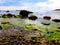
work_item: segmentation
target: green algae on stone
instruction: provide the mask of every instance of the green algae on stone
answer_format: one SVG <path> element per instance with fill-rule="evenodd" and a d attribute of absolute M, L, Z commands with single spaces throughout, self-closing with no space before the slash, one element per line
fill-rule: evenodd
<path fill-rule="evenodd" d="M 42 22 L 43 25 L 50 25 L 50 22 Z"/>
<path fill-rule="evenodd" d="M 4 29 L 8 27 L 10 25 L 8 24 L 1 24 L 2 28 Z"/>
<path fill-rule="evenodd" d="M 26 23 L 25 28 L 29 29 L 33 29 L 34 28 L 34 24 L 27 24 Z"/>

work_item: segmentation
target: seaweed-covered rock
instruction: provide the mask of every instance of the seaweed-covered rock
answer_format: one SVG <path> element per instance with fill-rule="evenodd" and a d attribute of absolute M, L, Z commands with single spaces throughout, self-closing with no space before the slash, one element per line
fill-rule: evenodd
<path fill-rule="evenodd" d="M 1 24 L 10 24 L 10 22 L 1 22 Z"/>
<path fill-rule="evenodd" d="M 43 19 L 50 20 L 52 18 L 49 16 L 44 16 Z"/>
<path fill-rule="evenodd" d="M 3 13 L 2 18 L 10 18 L 14 17 L 14 15 L 9 13 L 10 14 L 4 14 Z"/>
<path fill-rule="evenodd" d="M 41 22 L 41 24 L 46 25 L 50 25 L 50 23 L 48 22 Z"/>
<path fill-rule="evenodd" d="M 60 32 L 60 26 L 57 26 L 57 30 L 59 30 Z"/>
<path fill-rule="evenodd" d="M 35 20 L 39 18 L 38 17 L 33 15 L 34 16 L 27 17 L 31 20 Z"/>
<path fill-rule="evenodd" d="M 0 30 L 2 30 L 3 29 L 0 25 Z"/>
<path fill-rule="evenodd" d="M 8 15 L 4 14 L 3 13 L 2 18 L 7 18 L 7 16 Z"/>
<path fill-rule="evenodd" d="M 52 21 L 56 22 L 60 22 L 60 19 L 52 19 Z"/>

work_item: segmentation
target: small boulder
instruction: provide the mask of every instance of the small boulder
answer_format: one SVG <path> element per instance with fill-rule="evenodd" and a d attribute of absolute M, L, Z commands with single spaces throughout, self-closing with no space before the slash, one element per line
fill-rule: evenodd
<path fill-rule="evenodd" d="M 21 10 L 19 14 L 20 14 L 21 18 L 27 18 L 28 16 L 28 14 L 32 13 L 34 13 L 26 10 Z"/>
<path fill-rule="evenodd" d="M 44 16 L 43 19 L 50 20 L 52 18 L 49 16 Z"/>
<path fill-rule="evenodd" d="M 10 12 L 8 9 L 6 12 Z"/>
<path fill-rule="evenodd" d="M 52 19 L 52 21 L 56 22 L 60 22 L 60 19 Z"/>
<path fill-rule="evenodd" d="M 40 24 L 46 25 L 50 25 L 50 23 L 48 22 L 43 22 Z"/>
<path fill-rule="evenodd" d="M 3 29 L 0 25 L 0 30 L 2 30 Z"/>
<path fill-rule="evenodd" d="M 38 17 L 33 15 L 33 16 L 28 17 L 28 19 L 33 20 L 39 19 L 38 18 Z"/>

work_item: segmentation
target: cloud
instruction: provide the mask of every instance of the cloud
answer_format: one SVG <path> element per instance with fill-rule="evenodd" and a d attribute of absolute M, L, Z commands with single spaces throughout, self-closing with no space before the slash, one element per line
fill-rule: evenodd
<path fill-rule="evenodd" d="M 60 8 L 59 3 L 60 5 L 60 0 L 50 0 L 48 1 L 53 3 L 47 4 L 47 5 L 49 8 L 56 9 Z"/>
<path fill-rule="evenodd" d="M 11 0 L 0 0 L 0 6 L 1 4 L 0 9 L 5 10 L 9 10 L 7 9 L 12 10 L 19 9 L 19 10 L 23 9 L 28 10 L 35 12 L 41 12 L 39 11 L 43 12 L 55 9 L 60 8 L 59 3 L 60 5 L 60 0 L 49 0 L 43 1 L 37 0 L 39 1 L 35 0 L 34 1 L 32 0 L 13 0 L 15 1 Z"/>

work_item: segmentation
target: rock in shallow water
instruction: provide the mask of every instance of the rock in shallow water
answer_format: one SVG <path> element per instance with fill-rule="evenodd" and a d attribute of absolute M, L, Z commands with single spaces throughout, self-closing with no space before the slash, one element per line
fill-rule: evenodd
<path fill-rule="evenodd" d="M 33 20 L 39 19 L 38 18 L 38 17 L 33 15 L 33 16 L 28 17 L 28 19 Z"/>
<path fill-rule="evenodd" d="M 60 19 L 52 19 L 52 21 L 56 22 L 60 22 Z"/>
<path fill-rule="evenodd" d="M 52 18 L 49 16 L 44 16 L 43 19 L 50 20 Z"/>

